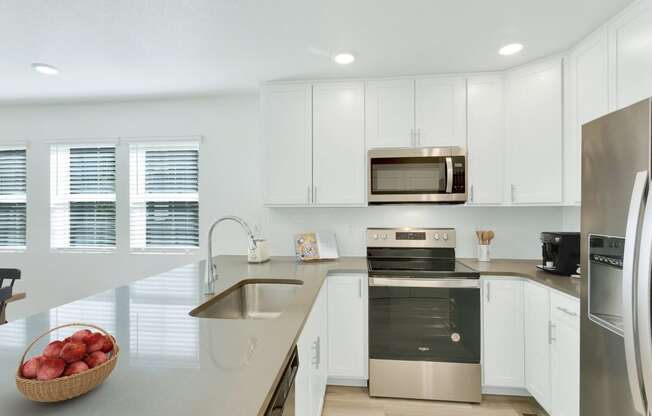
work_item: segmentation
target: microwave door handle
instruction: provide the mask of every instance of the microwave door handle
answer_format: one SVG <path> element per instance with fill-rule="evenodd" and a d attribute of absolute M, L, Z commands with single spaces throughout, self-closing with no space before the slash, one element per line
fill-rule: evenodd
<path fill-rule="evenodd" d="M 636 264 L 636 251 L 640 214 L 644 206 L 648 183 L 648 171 L 637 172 L 632 191 L 627 220 L 624 254 L 622 291 L 623 295 L 623 317 L 625 354 L 628 379 L 634 407 L 640 414 L 645 414 L 645 407 L 641 369 L 638 357 L 636 334 L 637 321 L 636 316 L 637 309 L 636 282 L 636 277 L 640 275 L 640 270 L 635 270 Z M 651 216 L 645 215 L 646 220 L 652 220 Z M 652 378 L 648 381 L 652 384 Z M 647 279 L 649 284 L 649 273 Z"/>
<path fill-rule="evenodd" d="M 450 157 L 446 157 L 445 162 L 446 160 L 446 170 L 447 174 L 446 187 L 446 193 L 449 193 L 448 194 L 452 193 L 453 179 L 453 167 L 452 158 Z"/>

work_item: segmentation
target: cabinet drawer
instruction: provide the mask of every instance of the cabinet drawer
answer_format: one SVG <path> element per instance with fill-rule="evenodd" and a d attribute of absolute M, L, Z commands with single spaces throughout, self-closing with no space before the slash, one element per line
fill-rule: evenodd
<path fill-rule="evenodd" d="M 553 320 L 558 320 L 563 321 L 574 327 L 579 327 L 580 311 L 580 305 L 579 300 L 558 293 L 554 291 L 551 291 L 550 302 L 551 300 L 551 313 Z"/>

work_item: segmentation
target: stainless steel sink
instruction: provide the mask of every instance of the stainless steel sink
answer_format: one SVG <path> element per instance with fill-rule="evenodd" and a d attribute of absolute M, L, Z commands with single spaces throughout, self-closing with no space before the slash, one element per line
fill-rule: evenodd
<path fill-rule="evenodd" d="M 297 291 L 304 282 L 300 280 L 284 279 L 261 279 L 257 278 L 243 280 L 199 306 L 190 312 L 190 316 L 201 318 L 226 319 L 271 319 L 278 318 L 293 300 Z"/>

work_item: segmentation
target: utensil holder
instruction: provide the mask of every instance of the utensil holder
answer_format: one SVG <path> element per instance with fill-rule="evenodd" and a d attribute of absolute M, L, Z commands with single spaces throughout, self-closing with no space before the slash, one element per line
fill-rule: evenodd
<path fill-rule="evenodd" d="M 477 253 L 478 257 L 478 261 L 483 262 L 490 262 L 491 258 L 490 245 L 486 244 L 479 244 L 478 247 L 478 251 Z"/>

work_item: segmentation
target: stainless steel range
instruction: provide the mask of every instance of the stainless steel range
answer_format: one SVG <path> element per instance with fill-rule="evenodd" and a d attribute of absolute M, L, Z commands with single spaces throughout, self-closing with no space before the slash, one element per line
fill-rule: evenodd
<path fill-rule="evenodd" d="M 370 396 L 473 402 L 481 402 L 481 377 L 480 354 L 481 349 L 480 292 L 479 273 L 455 261 L 455 229 L 397 229 L 375 228 L 367 230 L 367 256 L 369 275 L 369 390 Z"/>

